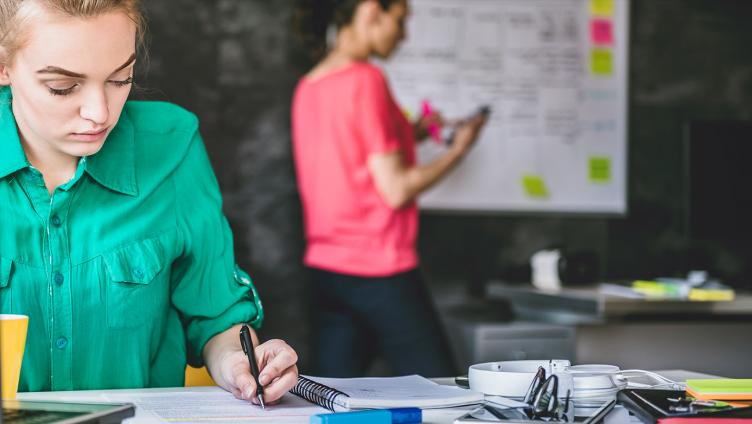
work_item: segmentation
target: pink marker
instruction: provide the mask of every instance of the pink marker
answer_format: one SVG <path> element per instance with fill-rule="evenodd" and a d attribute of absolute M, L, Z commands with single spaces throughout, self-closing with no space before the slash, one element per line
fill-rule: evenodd
<path fill-rule="evenodd" d="M 433 123 L 428 126 L 427 130 L 432 140 L 439 144 L 443 144 L 441 134 L 441 125 L 438 123 Z M 430 116 L 434 113 L 434 109 L 428 100 L 423 100 L 422 105 L 421 119 Z"/>

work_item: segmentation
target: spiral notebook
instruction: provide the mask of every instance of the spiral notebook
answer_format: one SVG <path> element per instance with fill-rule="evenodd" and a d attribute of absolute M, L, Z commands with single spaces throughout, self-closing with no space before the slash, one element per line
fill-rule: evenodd
<path fill-rule="evenodd" d="M 411 376 L 378 378 L 326 378 L 306 376 L 299 376 L 297 383 L 290 392 L 313 403 L 334 411 L 343 411 L 356 409 L 412 407 L 425 408 L 438 408 L 458 406 L 479 403 L 483 401 L 483 394 L 470 390 L 452 386 L 440 385 L 418 375 Z"/>

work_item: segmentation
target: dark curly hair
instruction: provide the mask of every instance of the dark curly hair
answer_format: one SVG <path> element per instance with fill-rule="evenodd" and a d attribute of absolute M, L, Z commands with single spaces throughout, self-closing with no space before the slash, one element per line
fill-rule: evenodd
<path fill-rule="evenodd" d="M 330 26 L 334 25 L 337 30 L 351 23 L 357 8 L 363 1 L 377 1 L 384 10 L 388 9 L 391 5 L 400 0 L 297 0 L 298 4 L 295 11 L 294 23 L 297 36 L 308 50 L 312 59 L 317 60 L 324 56 L 326 52 L 326 35 Z"/>

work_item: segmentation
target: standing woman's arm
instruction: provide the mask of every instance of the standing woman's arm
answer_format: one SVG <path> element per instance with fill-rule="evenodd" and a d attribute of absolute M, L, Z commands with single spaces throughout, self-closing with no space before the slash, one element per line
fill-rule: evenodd
<path fill-rule="evenodd" d="M 429 188 L 452 170 L 472 147 L 487 119 L 479 116 L 461 125 L 457 131 L 452 144 L 446 153 L 433 161 L 425 165 L 405 166 L 402 156 L 398 151 L 385 154 L 372 154 L 368 160 L 368 167 L 378 191 L 386 202 L 393 208 L 398 209 L 410 203 L 421 193 Z"/>
<path fill-rule="evenodd" d="M 359 137 L 367 153 L 367 166 L 378 192 L 387 204 L 397 210 L 413 201 L 417 195 L 426 190 L 450 171 L 465 155 L 473 145 L 487 119 L 481 115 L 460 125 L 448 151 L 444 155 L 426 165 L 409 165 L 404 162 L 402 150 L 403 141 L 393 114 L 394 103 L 386 80 L 380 71 L 374 70 L 363 75 L 354 100 L 355 110 L 352 116 L 353 124 L 359 133 Z"/>

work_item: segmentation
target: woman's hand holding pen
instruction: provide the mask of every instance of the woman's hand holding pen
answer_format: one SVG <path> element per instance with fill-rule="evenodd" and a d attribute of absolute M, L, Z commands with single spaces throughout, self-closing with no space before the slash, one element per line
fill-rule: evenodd
<path fill-rule="evenodd" d="M 259 381 L 263 388 L 263 396 L 265 404 L 273 404 L 297 383 L 298 372 L 296 364 L 297 360 L 297 354 L 288 344 L 281 340 L 270 340 L 257 346 L 254 351 L 260 372 Z M 232 383 L 229 389 L 236 398 L 250 401 L 259 404 L 256 394 L 256 384 L 251 373 L 247 356 L 241 350 L 232 353 L 226 362 L 224 369 L 230 372 L 228 381 Z"/>
<path fill-rule="evenodd" d="M 297 383 L 298 376 L 297 361 L 297 354 L 285 341 L 274 339 L 261 344 L 255 348 L 255 352 L 260 371 L 259 380 L 264 389 L 264 398 L 267 403 L 275 403 Z M 255 390 L 255 385 L 250 390 Z"/>
<path fill-rule="evenodd" d="M 422 141 L 431 136 L 432 127 L 439 129 L 446 124 L 445 120 L 439 112 L 435 111 L 431 111 L 431 113 L 422 116 L 415 121 L 413 125 L 414 129 L 415 137 L 417 141 Z M 440 136 L 440 130 L 438 135 Z"/>
<path fill-rule="evenodd" d="M 204 356 L 211 374 L 216 383 L 239 399 L 248 400 L 258 405 L 256 384 L 251 372 L 248 358 L 243 351 L 238 338 L 240 326 L 235 326 L 209 340 L 204 351 Z M 265 404 L 272 404 L 278 401 L 297 382 L 298 372 L 296 364 L 298 359 L 295 350 L 282 340 L 273 339 L 261 344 L 255 347 L 254 351 L 260 372 L 259 380 L 263 388 L 263 399 Z M 254 344 L 258 342 L 254 331 L 252 337 Z"/>
<path fill-rule="evenodd" d="M 480 132 L 487 122 L 488 116 L 487 108 L 485 113 L 480 112 L 469 118 L 450 120 L 445 118 L 437 111 L 431 108 L 429 113 L 422 115 L 414 124 L 415 134 L 417 140 L 422 140 L 428 137 L 440 137 L 437 141 L 441 142 L 441 127 L 448 127 L 454 129 L 451 139 L 446 142 L 452 146 L 454 153 L 464 156 L 474 144 L 477 139 Z"/>
<path fill-rule="evenodd" d="M 478 114 L 470 118 L 459 122 L 456 127 L 456 131 L 452 140 L 450 150 L 454 151 L 462 156 L 466 154 L 474 144 L 487 121 L 487 115 L 482 114 Z"/>

